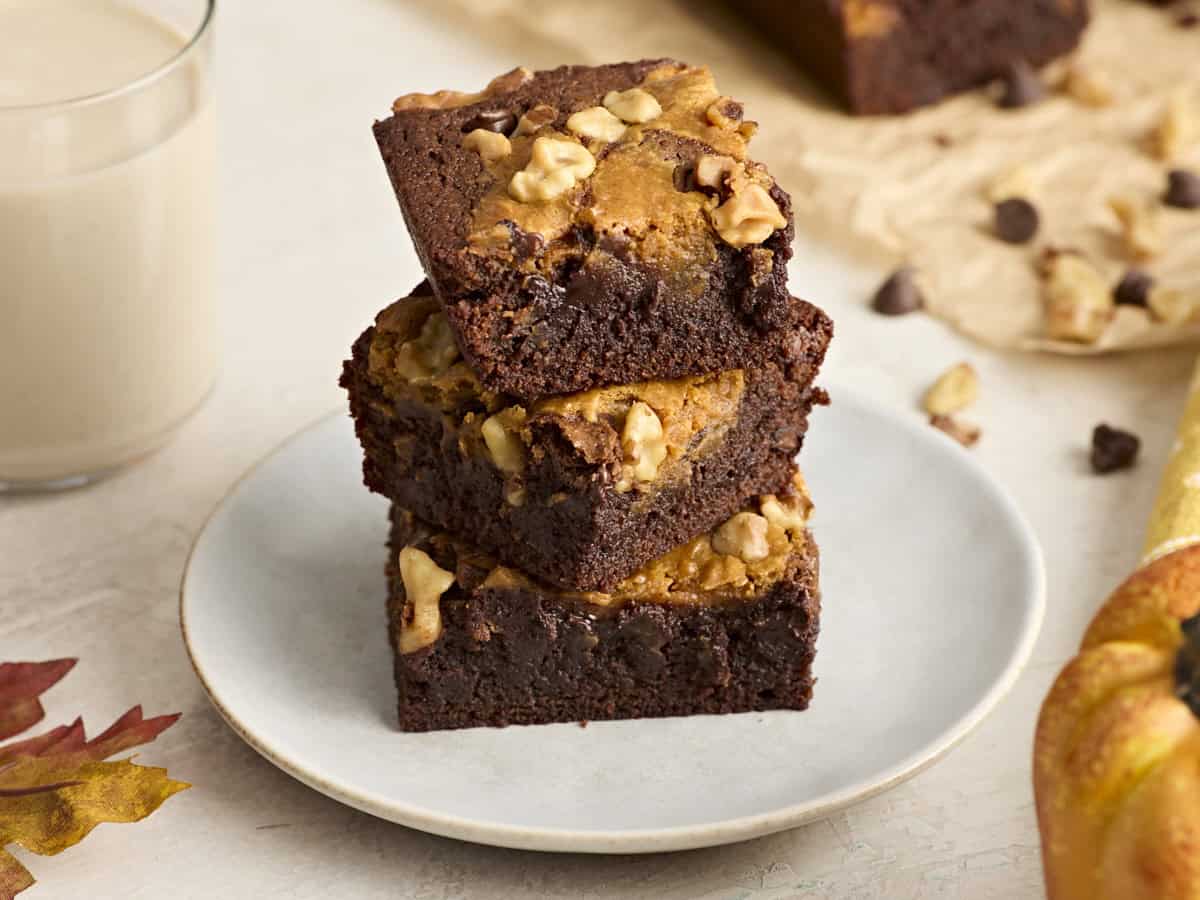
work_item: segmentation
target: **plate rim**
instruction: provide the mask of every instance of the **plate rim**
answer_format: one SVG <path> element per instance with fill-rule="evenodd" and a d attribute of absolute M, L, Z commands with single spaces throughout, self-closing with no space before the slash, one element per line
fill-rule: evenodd
<path fill-rule="evenodd" d="M 382 819 L 439 836 L 503 848 L 548 852 L 602 854 L 639 854 L 705 848 L 744 841 L 794 828 L 884 793 L 935 765 L 975 731 L 1008 695 L 1027 666 L 1043 626 L 1046 609 L 1047 579 L 1043 550 L 1033 528 L 1009 491 L 963 448 L 860 391 L 831 379 L 830 395 L 851 397 L 854 403 L 959 460 L 986 484 L 1017 528 L 1021 543 L 1029 554 L 1033 591 L 1025 626 L 1000 676 L 963 716 L 933 742 L 883 771 L 881 777 L 861 781 L 809 801 L 716 822 L 648 829 L 594 830 L 537 827 L 478 821 L 384 798 L 307 769 L 302 761 L 288 757 L 242 722 L 219 698 L 196 655 L 188 627 L 188 582 L 196 555 L 214 520 L 249 479 L 304 436 L 346 413 L 338 406 L 284 437 L 231 484 L 204 519 L 192 541 L 180 579 L 179 594 L 179 624 L 188 660 L 208 699 L 234 733 L 269 762 L 307 786 L 343 804 Z"/>

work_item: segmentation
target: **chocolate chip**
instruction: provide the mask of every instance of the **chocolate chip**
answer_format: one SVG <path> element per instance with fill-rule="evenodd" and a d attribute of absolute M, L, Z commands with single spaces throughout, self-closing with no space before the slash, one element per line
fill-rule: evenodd
<path fill-rule="evenodd" d="M 525 231 L 513 222 L 506 220 L 502 223 L 508 227 L 510 234 L 510 247 L 515 258 L 522 261 L 534 258 L 542 252 L 545 244 L 545 238 L 539 233 Z"/>
<path fill-rule="evenodd" d="M 1200 25 L 1200 14 L 1191 12 L 1187 12 L 1178 16 L 1176 20 L 1176 25 L 1181 28 L 1189 29 Z"/>
<path fill-rule="evenodd" d="M 722 105 L 720 109 L 721 114 L 733 122 L 740 123 L 744 116 L 744 107 L 742 103 L 729 98 Z"/>
<path fill-rule="evenodd" d="M 1177 169 L 1168 172 L 1168 181 L 1164 201 L 1167 205 L 1182 209 L 1200 209 L 1200 176 L 1190 170 Z"/>
<path fill-rule="evenodd" d="M 697 185 L 695 179 L 695 162 L 685 162 L 677 165 L 673 171 L 673 182 L 675 189 L 681 192 L 690 192 L 697 189 Z"/>
<path fill-rule="evenodd" d="M 462 127 L 462 132 L 467 133 L 477 129 L 481 129 L 505 135 L 510 136 L 517 126 L 517 117 L 511 110 L 505 109 L 484 110 L 471 118 Z"/>
<path fill-rule="evenodd" d="M 1140 440 L 1136 435 L 1101 423 L 1095 427 L 1092 437 L 1091 464 L 1093 471 L 1099 474 L 1105 474 L 1131 467 L 1134 463 L 1140 448 Z"/>
<path fill-rule="evenodd" d="M 1003 108 L 1018 108 L 1028 106 L 1041 100 L 1045 95 L 1046 89 L 1038 74 L 1028 62 L 1023 59 L 1019 59 L 1007 65 L 1001 72 L 1002 89 L 997 102 Z"/>
<path fill-rule="evenodd" d="M 1038 231 L 1040 218 L 1037 208 L 1029 201 L 1020 197 L 1011 197 L 996 204 L 994 211 L 994 226 L 997 237 L 1006 242 L 1014 244 L 1024 244 L 1031 240 Z"/>
<path fill-rule="evenodd" d="M 1113 297 L 1115 302 L 1120 305 L 1147 307 L 1149 294 L 1155 282 L 1154 278 L 1143 270 L 1131 268 L 1123 276 L 1113 291 Z"/>
<path fill-rule="evenodd" d="M 902 267 L 894 272 L 877 290 L 872 300 L 872 308 L 881 315 L 892 316 L 904 315 L 921 309 L 924 305 L 924 299 L 913 278 L 913 270 L 908 267 Z"/>

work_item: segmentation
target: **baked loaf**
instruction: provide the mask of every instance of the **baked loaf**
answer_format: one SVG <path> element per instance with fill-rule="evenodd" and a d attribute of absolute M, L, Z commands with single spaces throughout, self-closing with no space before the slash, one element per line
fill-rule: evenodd
<path fill-rule="evenodd" d="M 743 0 L 736 7 L 759 23 L 767 34 L 840 99 L 852 113 L 866 115 L 903 113 L 992 80 L 1019 61 L 1038 67 L 1076 48 L 1089 19 L 1087 0 Z"/>

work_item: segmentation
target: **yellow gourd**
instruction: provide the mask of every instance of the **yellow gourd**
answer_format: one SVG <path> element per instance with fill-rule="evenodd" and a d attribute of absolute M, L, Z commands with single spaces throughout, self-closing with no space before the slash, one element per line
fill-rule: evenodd
<path fill-rule="evenodd" d="M 1200 900 L 1200 547 L 1190 547 L 1165 556 L 1134 574 L 1115 591 L 1087 629 L 1080 652 L 1063 670 L 1043 704 L 1035 739 L 1034 782 L 1049 900 Z"/>

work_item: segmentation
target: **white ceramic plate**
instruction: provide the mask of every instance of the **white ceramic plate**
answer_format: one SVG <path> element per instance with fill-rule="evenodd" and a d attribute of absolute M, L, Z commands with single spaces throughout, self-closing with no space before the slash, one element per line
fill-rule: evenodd
<path fill-rule="evenodd" d="M 1031 651 L 1044 611 L 1044 577 L 1039 547 L 1013 502 L 961 448 L 927 426 L 884 411 L 844 390 L 834 390 L 835 406 L 816 412 L 802 461 L 817 507 L 815 532 L 822 549 L 823 611 L 814 702 L 809 711 L 578 724 L 406 734 L 397 731 L 384 610 L 385 503 L 360 486 L 359 449 L 345 415 L 327 418 L 295 437 L 237 484 L 197 540 L 184 577 L 181 612 L 185 639 L 196 671 L 219 711 L 245 740 L 281 769 L 337 800 L 386 819 L 447 836 L 509 847 L 576 852 L 647 852 L 711 846 L 784 830 L 891 787 L 938 759 L 977 725 L 1010 688 Z"/>

